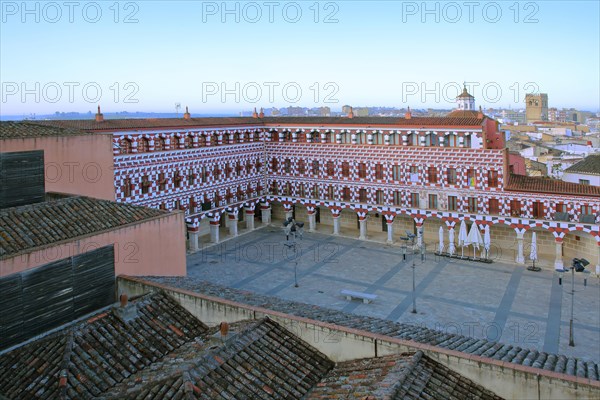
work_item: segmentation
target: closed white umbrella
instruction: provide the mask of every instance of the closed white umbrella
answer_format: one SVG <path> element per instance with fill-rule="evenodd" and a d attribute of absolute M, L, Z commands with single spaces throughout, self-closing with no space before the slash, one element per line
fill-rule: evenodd
<path fill-rule="evenodd" d="M 456 250 L 455 244 L 454 241 L 454 228 L 453 228 L 449 230 L 449 241 L 448 252 L 450 256 L 453 256 Z"/>
<path fill-rule="evenodd" d="M 484 237 L 484 245 L 486 252 L 486 259 L 488 258 L 491 245 L 490 229 L 489 225 L 487 225 L 485 226 Z"/>
<path fill-rule="evenodd" d="M 475 256 L 475 252 L 477 249 L 478 251 L 480 246 L 483 246 L 483 239 L 481 235 L 480 231 L 476 223 L 473 223 L 469 232 L 465 245 L 473 245 L 474 249 L 474 258 Z"/>
<path fill-rule="evenodd" d="M 536 232 L 533 232 L 532 237 L 531 247 L 530 258 L 533 262 L 533 268 L 535 271 L 535 262 L 538 258 L 537 251 L 537 241 Z"/>
<path fill-rule="evenodd" d="M 440 226 L 439 231 L 439 252 L 440 254 L 443 253 L 444 249 L 444 233 L 443 228 L 444 227 Z"/>
<path fill-rule="evenodd" d="M 458 245 L 462 248 L 461 251 L 461 257 L 464 257 L 464 247 L 469 244 L 467 242 L 467 237 L 468 239 L 466 224 L 464 220 L 462 220 L 460 225 L 458 239 Z"/>

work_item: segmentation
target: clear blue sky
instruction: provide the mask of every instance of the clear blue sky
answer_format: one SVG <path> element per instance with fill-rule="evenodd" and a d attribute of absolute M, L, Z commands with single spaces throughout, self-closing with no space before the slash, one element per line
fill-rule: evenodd
<path fill-rule="evenodd" d="M 338 110 L 343 104 L 424 108 L 452 108 L 458 85 L 467 80 L 479 106 L 522 108 L 528 91 L 548 93 L 550 107 L 573 107 L 595 111 L 600 108 L 600 13 L 598 1 L 476 2 L 472 9 L 463 2 L 271 1 L 244 2 L 158 1 L 118 2 L 110 1 L 78 2 L 71 9 L 62 2 L 28 2 L 26 11 L 20 1 L 2 1 L 0 74 L 2 83 L 1 115 L 79 111 L 94 111 L 98 102 L 104 111 L 175 111 L 175 103 L 190 107 L 191 114 L 245 111 L 254 107 L 327 105 Z M 223 100 L 222 89 L 230 90 Z"/>

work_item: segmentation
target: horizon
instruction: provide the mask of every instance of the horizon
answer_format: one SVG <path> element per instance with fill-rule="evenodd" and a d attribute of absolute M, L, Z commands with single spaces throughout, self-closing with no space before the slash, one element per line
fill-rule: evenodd
<path fill-rule="evenodd" d="M 1 71 L 2 93 L 0 116 L 51 114 L 57 111 L 85 113 L 101 105 L 103 112 L 174 112 L 176 104 L 202 114 L 237 114 L 256 108 L 314 107 L 327 106 L 337 110 L 344 105 L 377 104 L 383 107 L 422 109 L 454 109 L 454 99 L 465 85 L 481 108 L 524 108 L 526 93 L 548 93 L 548 108 L 573 108 L 595 112 L 600 109 L 600 54 L 594 50 L 600 48 L 600 5 L 596 1 L 554 2 L 370 2 L 233 2 L 149 1 L 104 3 L 2 2 Z M 562 49 L 575 49 L 571 54 L 562 54 Z"/>

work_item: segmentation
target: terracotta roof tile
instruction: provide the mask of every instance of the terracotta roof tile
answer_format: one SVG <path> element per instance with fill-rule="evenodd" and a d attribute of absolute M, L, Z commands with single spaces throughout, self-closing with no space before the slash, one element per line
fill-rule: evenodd
<path fill-rule="evenodd" d="M 519 191 L 539 193 L 562 194 L 571 195 L 596 196 L 600 196 L 600 187 L 591 185 L 586 185 L 568 182 L 545 177 L 535 177 L 511 174 L 509 178 L 508 183 L 505 187 L 505 191 Z"/>
<path fill-rule="evenodd" d="M 452 399 L 485 399 L 500 400 L 499 396 L 426 356 L 420 351 L 413 354 L 392 355 L 381 357 L 348 361 L 338 363 L 306 397 L 307 399 L 342 398 L 373 396 L 374 399 L 421 399 L 425 398 Z"/>
<path fill-rule="evenodd" d="M 127 224 L 142 221 L 165 214 L 164 211 L 122 203 L 77 196 L 10 208 L 0 209 L 0 258 L 7 257 L 23 251 L 29 251 L 37 247 L 52 244 L 56 242 L 115 228 Z"/>
<path fill-rule="evenodd" d="M 27 121 L 16 122 L 12 121 L 0 121 L 0 139 L 9 139 L 35 137 L 75 136 L 88 135 L 91 133 L 82 131 L 72 127 L 64 127 L 41 124 L 39 124 Z"/>
<path fill-rule="evenodd" d="M 36 125 L 51 127 L 55 127 L 97 132 L 117 131 L 122 130 L 182 128 L 181 129 L 227 126 L 243 126 L 302 125 L 372 125 L 407 127 L 445 126 L 449 127 L 464 126 L 481 127 L 483 120 L 474 115 L 461 115 L 456 118 L 440 117 L 414 117 L 410 119 L 391 117 L 357 117 L 353 118 L 333 117 L 268 117 L 260 119 L 241 117 L 197 118 L 192 118 L 188 120 L 173 118 L 145 119 L 107 119 L 99 123 L 93 119 L 85 120 L 56 120 L 36 121 Z"/>
<path fill-rule="evenodd" d="M 168 296 L 158 293 L 130 302 L 124 309 L 111 307 L 102 318 L 92 318 L 87 321 L 74 323 L 44 338 L 30 342 L 0 355 L 0 397 L 17 398 L 59 398 L 59 391 L 63 392 L 66 398 L 75 399 L 98 396 L 115 385 L 155 362 L 209 329 Z M 179 336 L 166 326 L 176 326 L 185 335 Z"/>

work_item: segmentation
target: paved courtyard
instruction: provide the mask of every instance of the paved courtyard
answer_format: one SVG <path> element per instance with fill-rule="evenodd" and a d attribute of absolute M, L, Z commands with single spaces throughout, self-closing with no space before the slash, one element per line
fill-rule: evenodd
<path fill-rule="evenodd" d="M 268 226 L 203 249 L 187 258 L 188 276 L 235 288 L 358 314 L 428 327 L 479 338 L 485 338 L 527 348 L 579 357 L 587 360 L 600 361 L 600 283 L 598 278 L 588 278 L 588 285 L 584 288 L 582 274 L 575 273 L 574 334 L 575 347 L 569 347 L 569 321 L 571 313 L 571 274 L 565 274 L 562 287 L 552 271 L 530 272 L 523 267 L 496 262 L 489 264 L 444 258 L 427 253 L 423 262 L 420 255 L 415 255 L 415 287 L 417 314 L 413 313 L 412 289 L 413 265 L 412 253 L 404 261 L 399 243 L 392 245 L 318 233 L 304 233 L 304 237 L 297 241 L 296 249 L 287 246 L 283 231 L 278 226 Z M 366 305 L 357 300 L 349 301 L 339 293 L 343 289 L 376 294 L 378 299 Z"/>

